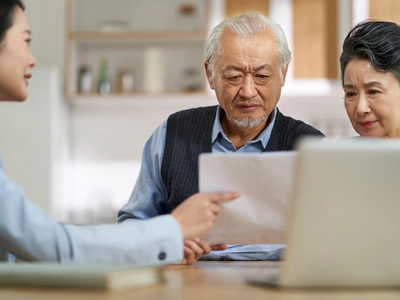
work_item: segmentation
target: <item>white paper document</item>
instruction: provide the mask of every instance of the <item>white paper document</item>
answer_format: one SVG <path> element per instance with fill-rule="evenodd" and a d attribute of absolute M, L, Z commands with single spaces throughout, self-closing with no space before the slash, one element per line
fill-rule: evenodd
<path fill-rule="evenodd" d="M 241 197 L 230 202 L 221 203 L 221 210 L 212 230 L 202 238 L 212 245 L 219 244 L 283 244 L 293 184 L 297 152 L 291 151 L 289 152 L 276 152 L 252 154 L 201 154 L 199 158 L 199 188 L 200 192 L 236 191 L 241 193 Z"/>

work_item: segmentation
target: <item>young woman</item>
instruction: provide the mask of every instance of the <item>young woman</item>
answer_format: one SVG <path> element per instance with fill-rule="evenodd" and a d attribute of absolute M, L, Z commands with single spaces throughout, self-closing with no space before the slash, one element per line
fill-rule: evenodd
<path fill-rule="evenodd" d="M 58 261 L 64 263 L 127 263 L 139 265 L 182 262 L 191 263 L 197 259 L 198 253 L 209 252 L 212 247 L 197 238 L 205 233 L 211 228 L 220 208 L 217 202 L 229 200 L 239 197 L 239 193 L 196 194 L 183 203 L 170 214 L 143 221 L 131 221 L 122 223 L 96 226 L 77 226 L 58 223 L 42 209 L 26 199 L 22 189 L 6 176 L 0 161 L 0 260 L 8 260 L 11 253 L 23 260 L 36 261 Z M 32 69 L 36 62 L 29 49 L 31 33 L 24 12 L 24 4 L 19 0 L 1 0 L 0 7 L 0 101 L 23 101 L 28 97 L 27 88 Z M 189 248 L 183 245 L 183 240 L 192 239 L 193 245 Z"/>

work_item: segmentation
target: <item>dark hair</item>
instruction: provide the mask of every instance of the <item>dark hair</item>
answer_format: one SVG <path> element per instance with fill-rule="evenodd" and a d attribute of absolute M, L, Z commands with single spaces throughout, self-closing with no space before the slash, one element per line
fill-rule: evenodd
<path fill-rule="evenodd" d="M 391 72 L 400 82 L 400 26 L 393 22 L 385 21 L 367 20 L 358 24 L 349 32 L 344 41 L 340 58 L 340 63 L 342 86 L 344 82 L 344 75 L 345 69 L 350 60 L 355 59 L 369 59 L 374 68 L 380 72 Z"/>
<path fill-rule="evenodd" d="M 0 7 L 0 44 L 2 43 L 5 37 L 8 30 L 13 24 L 14 10 L 16 6 L 20 7 L 23 10 L 25 10 L 25 7 L 21 0 L 1 0 Z"/>

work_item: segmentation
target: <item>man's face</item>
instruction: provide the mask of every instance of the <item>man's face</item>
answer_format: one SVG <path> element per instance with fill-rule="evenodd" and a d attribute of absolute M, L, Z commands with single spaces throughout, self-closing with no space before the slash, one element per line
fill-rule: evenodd
<path fill-rule="evenodd" d="M 233 33 L 229 30 L 225 30 L 221 37 L 221 48 L 214 67 L 214 74 L 211 73 L 206 62 L 206 69 L 207 75 L 211 89 L 214 89 L 220 105 L 226 114 L 221 116 L 221 122 L 224 130 L 234 131 L 252 128 L 257 128 L 260 132 L 267 124 L 268 118 L 278 102 L 281 94 L 281 89 L 284 84 L 287 68 L 280 70 L 279 56 L 277 43 L 273 34 L 269 31 L 250 39 L 243 39 Z"/>

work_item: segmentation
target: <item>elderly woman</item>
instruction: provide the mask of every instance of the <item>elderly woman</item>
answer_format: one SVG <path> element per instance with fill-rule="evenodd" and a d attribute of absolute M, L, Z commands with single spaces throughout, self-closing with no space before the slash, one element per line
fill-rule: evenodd
<path fill-rule="evenodd" d="M 349 118 L 356 132 L 363 137 L 379 137 L 400 138 L 400 26 L 392 22 L 368 20 L 360 23 L 351 30 L 345 39 L 340 60 L 341 75 L 344 92 L 344 103 Z"/>
<path fill-rule="evenodd" d="M 211 251 L 210 245 L 196 238 L 207 232 L 212 227 L 214 220 L 220 209 L 217 202 L 237 198 L 239 193 L 196 194 L 180 205 L 169 215 L 160 216 L 145 221 L 93 226 L 76 226 L 58 223 L 42 209 L 28 200 L 19 186 L 14 183 L 6 176 L 0 161 L 0 261 L 9 259 L 11 253 L 24 260 L 35 261 L 58 261 L 64 263 L 127 263 L 141 265 L 183 262 L 190 263 L 196 260 L 196 253 L 184 247 L 183 240 L 191 239 L 201 248 L 201 253 Z M 0 5 L 0 101 L 23 101 L 28 97 L 27 86 L 36 62 L 29 49 L 31 33 L 24 12 L 24 4 L 19 0 L 1 0 Z"/>

